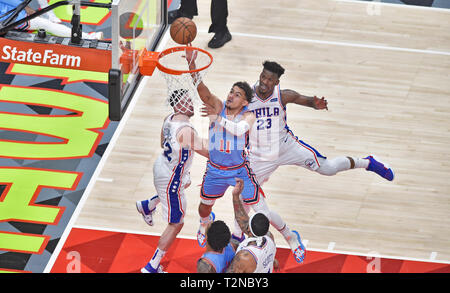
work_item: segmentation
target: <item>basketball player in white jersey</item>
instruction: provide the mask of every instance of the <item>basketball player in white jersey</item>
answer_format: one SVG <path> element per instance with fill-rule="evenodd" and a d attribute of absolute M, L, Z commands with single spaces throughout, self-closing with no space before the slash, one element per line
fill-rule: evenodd
<path fill-rule="evenodd" d="M 190 184 L 190 175 L 189 173 L 195 151 L 207 157 L 208 153 L 207 147 L 204 149 L 203 141 L 199 138 L 193 126 L 190 122 L 190 117 L 194 116 L 194 110 L 191 98 L 181 99 L 175 103 L 174 101 L 181 95 L 185 94 L 187 90 L 181 89 L 173 92 L 169 102 L 173 108 L 174 113 L 168 116 L 164 121 L 161 133 L 161 145 L 163 151 L 156 160 L 153 167 L 154 183 L 158 195 L 150 199 L 136 202 L 136 206 L 139 213 L 141 213 L 146 223 L 152 226 L 153 222 L 152 215 L 155 211 L 157 204 L 161 202 L 163 218 L 167 221 L 168 225 L 160 237 L 157 248 L 152 257 L 145 267 L 140 270 L 144 273 L 158 273 L 163 272 L 160 262 L 182 228 L 185 221 L 183 221 L 186 209 L 186 199 L 184 191 Z"/>
<path fill-rule="evenodd" d="M 278 269 L 278 263 L 275 258 L 276 252 L 276 247 L 273 236 L 269 231 L 270 223 L 268 218 L 262 213 L 256 213 L 249 217 L 243 206 L 240 198 L 240 194 L 243 187 L 243 183 L 242 179 L 236 178 L 236 185 L 232 192 L 235 217 L 241 228 L 248 237 L 239 244 L 234 257 L 227 270 L 228 273 L 271 273 L 274 269 Z"/>
<path fill-rule="evenodd" d="M 287 125 L 286 114 L 286 105 L 291 103 L 309 107 L 319 110 L 327 109 L 327 102 L 324 98 L 310 97 L 302 95 L 293 90 L 287 89 L 280 90 L 279 79 L 285 70 L 277 62 L 265 61 L 258 81 L 254 88 L 254 97 L 248 108 L 256 115 L 256 121 L 253 125 L 250 134 L 250 140 L 249 157 L 250 165 L 255 174 L 260 185 L 267 181 L 272 173 L 281 165 L 298 165 L 323 175 L 332 176 L 339 172 L 357 168 L 363 168 L 376 173 L 387 180 L 392 181 L 394 177 L 393 170 L 370 155 L 365 158 L 358 158 L 342 156 L 331 159 L 327 159 L 311 146 L 296 137 Z"/>

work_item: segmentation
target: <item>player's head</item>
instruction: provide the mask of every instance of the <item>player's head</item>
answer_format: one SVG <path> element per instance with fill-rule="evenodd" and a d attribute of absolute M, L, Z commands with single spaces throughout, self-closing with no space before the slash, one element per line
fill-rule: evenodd
<path fill-rule="evenodd" d="M 211 249 L 217 252 L 221 252 L 229 244 L 231 237 L 231 233 L 228 227 L 224 222 L 220 220 L 216 220 L 210 224 L 206 232 L 206 239 L 207 243 Z"/>
<path fill-rule="evenodd" d="M 279 78 L 284 74 L 285 70 L 281 65 L 276 62 L 270 61 L 264 61 L 263 64 L 263 69 L 268 71 L 277 75 L 278 79 Z"/>
<path fill-rule="evenodd" d="M 281 65 L 276 62 L 270 61 L 265 61 L 263 64 L 263 69 L 260 75 L 259 80 L 258 90 L 260 94 L 262 94 L 271 93 L 276 85 L 278 85 L 279 81 L 279 78 L 284 74 L 285 70 Z"/>
<path fill-rule="evenodd" d="M 233 110 L 234 109 L 240 109 L 248 105 L 251 101 L 253 96 L 253 92 L 251 87 L 247 82 L 243 81 L 239 81 L 239 82 L 234 83 L 227 97 L 226 104 L 227 109 Z"/>
<path fill-rule="evenodd" d="M 259 212 L 252 215 L 249 220 L 249 228 L 251 232 L 254 236 L 263 236 L 267 234 L 269 230 L 270 224 L 270 222 L 266 215 L 260 212 Z"/>
<path fill-rule="evenodd" d="M 169 99 L 169 103 L 173 108 L 174 112 L 186 115 L 190 117 L 194 116 L 194 109 L 193 105 L 192 100 L 188 95 L 188 90 L 184 89 L 179 89 L 172 92 L 171 93 Z"/>

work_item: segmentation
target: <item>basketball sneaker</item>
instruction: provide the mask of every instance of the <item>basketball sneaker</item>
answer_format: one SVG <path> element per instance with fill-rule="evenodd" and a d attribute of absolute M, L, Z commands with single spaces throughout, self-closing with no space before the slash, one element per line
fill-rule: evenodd
<path fill-rule="evenodd" d="M 136 203 L 136 207 L 138 211 L 138 212 L 142 214 L 144 220 L 148 225 L 153 226 L 153 221 L 152 216 L 156 209 L 156 207 L 151 210 L 149 208 L 149 202 L 158 196 L 156 194 L 152 199 L 148 200 L 138 201 Z"/>
<path fill-rule="evenodd" d="M 156 269 L 151 266 L 150 263 L 146 263 L 148 264 L 143 268 L 141 269 L 141 273 L 168 273 L 164 271 L 163 272 L 163 267 L 160 265 L 158 265 L 158 267 Z"/>
<path fill-rule="evenodd" d="M 394 178 L 394 173 L 392 169 L 386 164 L 385 164 L 378 160 L 375 156 L 371 155 L 363 159 L 368 159 L 370 162 L 367 168 L 366 169 L 367 171 L 371 171 L 376 173 L 382 177 L 391 182 Z"/>
<path fill-rule="evenodd" d="M 209 223 L 214 221 L 215 219 L 215 215 L 212 211 L 210 215 L 209 214 L 209 219 L 208 221 L 203 223 L 201 222 L 200 221 L 200 226 L 198 231 L 197 234 L 197 240 L 200 247 L 205 247 L 206 243 L 206 228 Z"/>
<path fill-rule="evenodd" d="M 306 249 L 302 242 L 301 243 L 301 238 L 298 232 L 292 229 L 291 234 L 291 235 L 288 240 L 289 245 L 293 253 L 295 261 L 299 263 L 303 262 L 306 255 Z"/>

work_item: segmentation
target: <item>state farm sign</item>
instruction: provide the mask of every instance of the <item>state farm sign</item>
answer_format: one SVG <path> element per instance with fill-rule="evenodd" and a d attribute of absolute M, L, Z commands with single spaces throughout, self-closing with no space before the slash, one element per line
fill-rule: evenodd
<path fill-rule="evenodd" d="M 30 47 L 27 51 L 22 51 L 16 47 L 6 45 L 3 48 L 1 59 L 7 62 L 17 63 L 18 62 L 34 63 L 36 65 L 54 65 L 62 67 L 69 67 L 80 68 L 81 64 L 81 56 L 77 56 L 62 54 L 58 54 L 51 50 L 44 50 L 44 52 L 36 52 Z"/>
<path fill-rule="evenodd" d="M 18 41 L 4 38 L 0 38 L 0 62 L 18 63 L 54 67 L 75 69 L 102 72 L 108 72 L 111 67 L 111 50 L 102 50 L 90 48 L 86 48 L 56 44 L 46 44 L 23 41 Z"/>

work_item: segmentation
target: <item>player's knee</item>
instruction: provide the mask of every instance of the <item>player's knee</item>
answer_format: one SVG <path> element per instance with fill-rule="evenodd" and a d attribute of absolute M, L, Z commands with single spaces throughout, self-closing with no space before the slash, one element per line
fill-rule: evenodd
<path fill-rule="evenodd" d="M 270 217 L 271 212 L 266 203 L 261 199 L 257 202 L 259 203 L 254 204 L 251 206 L 255 213 L 256 212 L 260 212 L 267 216 L 270 221 L 271 217 L 271 215 Z"/>
<path fill-rule="evenodd" d="M 180 222 L 176 223 L 169 223 L 169 224 L 172 228 L 175 233 L 178 234 L 182 229 L 184 225 L 184 221 L 182 219 Z"/>
<path fill-rule="evenodd" d="M 337 174 L 336 170 L 328 169 L 323 169 L 319 168 L 315 171 L 322 175 L 328 176 L 332 176 Z"/>
<path fill-rule="evenodd" d="M 204 200 L 202 199 L 200 204 L 198 210 L 200 217 L 206 217 L 211 213 L 212 209 L 212 207 L 215 201 L 213 200 Z"/>
<path fill-rule="evenodd" d="M 337 171 L 337 168 L 332 165 L 327 161 L 324 160 L 318 169 L 316 169 L 316 172 L 322 175 L 329 176 L 331 176 L 336 175 Z"/>

